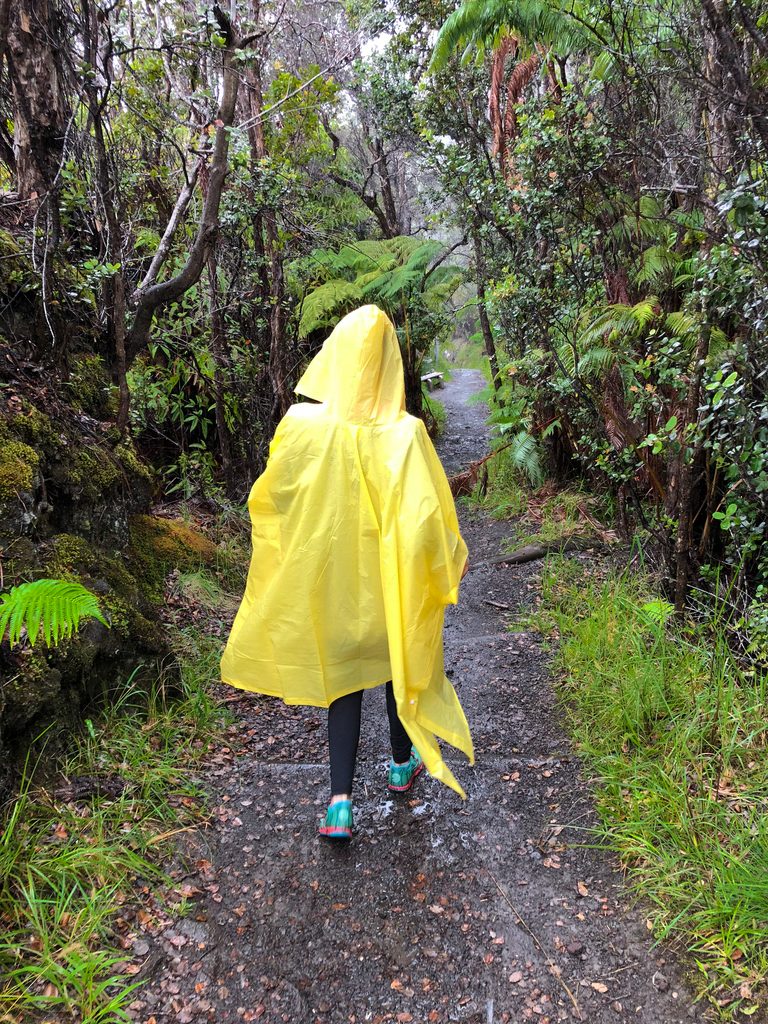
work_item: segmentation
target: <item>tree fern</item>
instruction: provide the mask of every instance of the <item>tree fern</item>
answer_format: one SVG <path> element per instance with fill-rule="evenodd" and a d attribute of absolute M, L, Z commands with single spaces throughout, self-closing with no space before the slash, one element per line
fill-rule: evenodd
<path fill-rule="evenodd" d="M 423 271 L 410 269 L 406 267 L 399 267 L 388 273 L 379 275 L 367 284 L 363 290 L 365 298 L 372 301 L 380 300 L 386 304 L 395 302 L 412 289 L 418 286 L 423 277 Z"/>
<path fill-rule="evenodd" d="M 412 292 L 419 291 L 428 305 L 447 301 L 462 281 L 462 273 L 454 266 L 441 266 L 427 277 L 428 266 L 439 256 L 443 248 L 440 243 L 411 236 L 398 236 L 391 239 L 362 241 L 345 245 L 337 251 L 317 250 L 306 260 L 291 265 L 289 280 L 294 291 L 305 293 L 299 325 L 299 335 L 302 339 L 317 330 L 333 327 L 340 317 L 362 302 L 373 302 L 389 308 L 401 306 Z M 305 279 L 309 269 L 309 289 Z"/>
<path fill-rule="evenodd" d="M 666 319 L 666 325 L 671 334 L 676 337 L 683 338 L 696 335 L 700 328 L 700 319 L 693 312 L 680 310 L 669 313 Z"/>
<path fill-rule="evenodd" d="M 577 373 L 581 378 L 588 378 L 599 377 L 609 369 L 617 360 L 617 353 L 604 345 L 596 345 L 579 352 L 571 343 L 562 346 L 558 353 L 561 364 L 570 377 L 575 377 Z"/>
<path fill-rule="evenodd" d="M 680 261 L 680 257 L 664 243 L 651 246 L 642 252 L 640 269 L 635 276 L 635 280 L 639 284 L 655 285 L 663 283 L 670 278 Z"/>
<path fill-rule="evenodd" d="M 426 270 L 427 266 L 431 262 L 439 255 L 443 248 L 442 243 L 432 240 L 422 242 L 407 255 L 406 266 L 412 270 Z"/>
<path fill-rule="evenodd" d="M 440 71 L 445 67 L 455 51 L 461 47 L 463 62 L 483 56 L 487 50 L 494 48 L 505 34 L 513 34 L 532 46 L 538 43 L 564 53 L 576 50 L 594 49 L 596 40 L 583 26 L 555 4 L 540 0 L 466 0 L 447 20 L 439 31 L 429 70 Z"/>
<path fill-rule="evenodd" d="M 668 219 L 658 201 L 652 196 L 641 196 L 638 202 L 634 197 L 622 193 L 612 198 L 608 208 L 616 220 L 610 230 L 610 236 L 618 242 L 631 244 L 639 241 L 660 242 L 666 239 L 668 234 Z"/>
<path fill-rule="evenodd" d="M 17 586 L 0 598 L 0 641 L 5 638 L 6 631 L 11 645 L 18 643 L 24 628 L 31 645 L 35 644 L 41 632 L 47 645 L 52 646 L 77 631 L 82 618 L 95 618 L 105 625 L 109 625 L 101 613 L 98 599 L 81 584 L 53 579 L 42 579 Z"/>

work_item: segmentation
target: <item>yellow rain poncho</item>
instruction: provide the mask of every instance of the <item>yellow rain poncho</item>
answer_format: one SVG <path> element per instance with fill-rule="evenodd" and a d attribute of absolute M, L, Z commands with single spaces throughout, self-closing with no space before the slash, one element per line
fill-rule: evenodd
<path fill-rule="evenodd" d="M 398 340 L 390 320 L 373 304 L 350 313 L 338 324 L 301 379 L 295 391 L 322 404 L 292 405 L 276 430 L 265 472 L 254 484 L 249 498 L 253 551 L 246 590 L 222 659 L 222 680 L 236 687 L 279 697 L 287 703 L 326 707 L 339 696 L 392 681 L 399 716 L 430 774 L 465 795 L 441 755 L 436 736 L 474 757 L 466 716 L 444 671 L 442 633 L 445 604 L 455 603 L 467 551 L 460 534 L 449 484 L 422 421 L 405 413 L 403 370 Z"/>

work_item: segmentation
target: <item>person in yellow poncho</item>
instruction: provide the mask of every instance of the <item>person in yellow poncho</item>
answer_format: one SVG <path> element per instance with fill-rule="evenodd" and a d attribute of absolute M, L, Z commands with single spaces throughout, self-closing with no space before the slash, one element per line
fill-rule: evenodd
<path fill-rule="evenodd" d="M 462 750 L 474 762 L 472 739 L 459 699 L 444 672 L 442 631 L 445 604 L 456 603 L 467 556 L 448 482 L 422 421 L 406 413 L 402 361 L 395 329 L 383 310 L 369 304 L 343 317 L 309 365 L 295 390 L 313 402 L 293 405 L 276 428 L 265 472 L 254 484 L 249 497 L 253 551 L 245 593 L 220 664 L 223 682 L 243 689 L 279 697 L 287 703 L 328 707 L 332 799 L 320 833 L 335 838 L 349 838 L 352 827 L 351 789 L 359 733 L 362 690 L 386 684 L 393 754 L 389 777 L 390 789 L 407 790 L 422 767 L 464 797 L 465 793 L 442 758 L 437 737 Z"/>

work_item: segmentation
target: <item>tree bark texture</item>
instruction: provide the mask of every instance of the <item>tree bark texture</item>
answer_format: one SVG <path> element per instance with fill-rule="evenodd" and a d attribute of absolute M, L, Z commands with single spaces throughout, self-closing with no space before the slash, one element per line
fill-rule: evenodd
<path fill-rule="evenodd" d="M 211 344 L 214 366 L 214 397 L 215 419 L 221 461 L 227 493 L 231 495 L 234 489 L 234 479 L 229 432 L 226 421 L 224 396 L 225 392 L 224 372 L 227 368 L 226 355 L 226 340 L 225 325 L 221 307 L 220 294 L 218 283 L 218 272 L 214 248 L 208 258 L 207 267 L 210 296 L 211 330 Z"/>
<path fill-rule="evenodd" d="M 64 28 L 54 0 L 13 0 L 7 10 L 0 12 L 8 19 L 4 50 L 11 84 L 14 125 L 13 143 L 17 190 L 21 198 L 30 203 L 30 212 L 34 213 L 54 189 L 63 153 L 70 108 L 63 86 L 64 76 L 61 60 Z M 49 205 L 55 210 L 54 219 L 58 224 L 58 210 L 54 195 L 50 195 Z"/>

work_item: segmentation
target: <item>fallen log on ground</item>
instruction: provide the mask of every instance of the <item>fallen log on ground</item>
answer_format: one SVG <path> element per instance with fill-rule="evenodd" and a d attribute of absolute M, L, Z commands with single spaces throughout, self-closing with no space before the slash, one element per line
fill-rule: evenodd
<path fill-rule="evenodd" d="M 484 567 L 495 567 L 503 565 L 519 565 L 545 557 L 550 554 L 561 554 L 592 549 L 605 550 L 607 546 L 597 538 L 578 535 L 573 535 L 551 540 L 544 540 L 527 544 L 513 551 L 493 559 L 486 560 L 472 564 L 467 571 L 471 571 Z"/>

